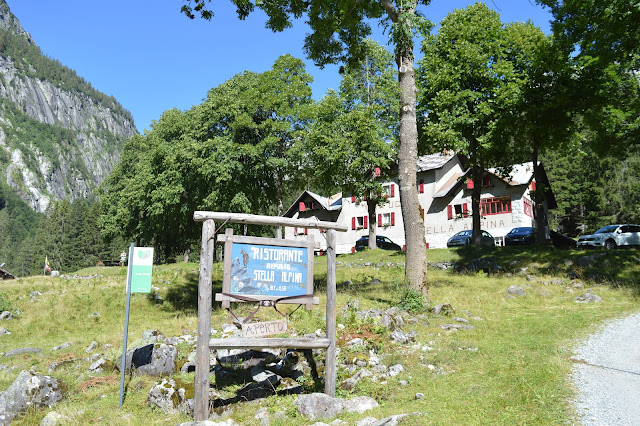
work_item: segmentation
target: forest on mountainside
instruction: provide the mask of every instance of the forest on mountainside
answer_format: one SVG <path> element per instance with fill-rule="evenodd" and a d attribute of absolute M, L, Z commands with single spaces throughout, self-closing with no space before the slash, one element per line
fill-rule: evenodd
<path fill-rule="evenodd" d="M 30 43 L 27 39 L 10 31 L 0 28 L 0 55 L 4 58 L 11 58 L 16 69 L 24 75 L 47 81 L 59 88 L 66 91 L 78 91 L 98 101 L 108 108 L 132 121 L 133 117 L 113 96 L 109 96 L 93 88 L 91 84 L 81 77 L 73 70 L 61 64 L 59 60 L 51 58 L 43 54 L 38 46 Z"/>

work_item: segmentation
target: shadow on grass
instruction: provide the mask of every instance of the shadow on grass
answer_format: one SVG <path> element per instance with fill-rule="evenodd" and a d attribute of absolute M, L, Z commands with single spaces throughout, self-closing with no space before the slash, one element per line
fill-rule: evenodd
<path fill-rule="evenodd" d="M 174 310 L 192 314 L 198 312 L 198 296 L 199 274 L 196 270 L 196 272 L 188 272 L 185 276 L 184 284 L 173 284 L 166 294 L 166 300 Z M 222 291 L 222 281 L 214 279 L 212 282 L 212 300 L 215 300 L 215 294 Z M 213 303 L 213 310 L 220 309 L 220 304 Z"/>
<path fill-rule="evenodd" d="M 459 258 L 457 263 L 464 267 L 459 273 L 474 272 L 465 270 L 464 266 L 472 264 L 493 263 L 501 266 L 503 271 L 517 273 L 526 268 L 525 273 L 541 273 L 568 279 L 574 278 L 621 287 L 631 288 L 640 293 L 640 282 L 637 277 L 640 276 L 640 252 L 636 249 L 596 250 L 569 250 L 559 249 L 552 246 L 528 246 L 502 247 L 470 246 L 456 249 Z"/>

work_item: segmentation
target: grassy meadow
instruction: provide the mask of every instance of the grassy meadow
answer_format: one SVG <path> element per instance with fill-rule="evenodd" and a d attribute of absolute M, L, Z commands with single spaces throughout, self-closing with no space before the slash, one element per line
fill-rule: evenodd
<path fill-rule="evenodd" d="M 338 384 L 349 376 L 339 366 L 337 395 L 348 399 L 362 394 L 375 398 L 381 406 L 364 414 L 350 414 L 339 416 L 350 424 L 370 415 L 379 418 L 401 413 L 422 412 L 425 416 L 409 418 L 406 424 L 565 424 L 575 419 L 569 402 L 574 392 L 566 379 L 572 365 L 572 347 L 606 320 L 640 310 L 640 252 L 635 250 L 597 251 L 559 251 L 552 248 L 493 248 L 427 251 L 430 264 L 453 261 L 491 260 L 502 267 L 502 273 L 460 273 L 429 266 L 430 304 L 423 311 L 403 286 L 404 254 L 378 250 L 338 256 L 337 274 L 339 338 L 341 342 L 339 360 L 356 355 L 343 343 L 353 337 L 366 336 L 368 349 L 375 350 L 384 365 L 402 364 L 405 372 L 377 383 L 363 378 L 351 392 L 341 390 Z M 46 374 L 52 362 L 76 359 L 50 374 L 67 385 L 66 397 L 52 409 L 69 418 L 71 424 L 153 425 L 176 424 L 192 419 L 179 414 L 167 414 L 146 405 L 147 393 L 158 378 L 127 376 L 124 409 L 118 410 L 120 374 L 113 370 L 97 376 L 87 372 L 90 363 L 85 349 L 94 341 L 99 344 L 96 352 L 115 362 L 122 351 L 126 294 L 126 268 L 98 267 L 77 271 L 78 278 L 34 277 L 0 282 L 0 310 L 21 311 L 17 318 L 0 322 L 12 334 L 0 336 L 0 392 L 8 387 L 23 368 Z M 154 267 L 153 285 L 165 302 L 157 305 L 149 294 L 133 294 L 129 327 L 129 349 L 135 346 L 143 331 L 157 329 L 168 337 L 197 332 L 198 263 L 178 263 Z M 416 344 L 391 344 L 386 330 L 348 314 L 340 315 L 342 308 L 352 299 L 359 299 L 360 309 L 387 309 L 393 306 L 411 307 L 415 320 L 404 326 L 404 332 L 417 331 Z M 271 419 L 271 425 L 314 424 L 298 415 L 293 406 L 294 395 L 271 397 L 233 406 L 232 418 L 243 424 L 260 424 L 254 417 L 257 408 L 266 407 L 269 412 L 286 411 L 287 420 Z M 292 317 L 288 333 L 306 334 L 324 327 L 326 257 L 319 257 L 315 265 L 316 292 L 322 303 L 311 311 L 298 310 Z M 12 424 L 21 425 L 38 424 L 50 409 L 31 410 Z M 221 324 L 231 322 L 231 316 L 214 301 L 211 326 L 219 331 Z M 603 298 L 601 303 L 576 303 L 574 299 L 587 289 Z M 42 353 L 3 357 L 2 352 L 25 347 L 42 348 Z M 428 308 L 448 302 L 456 310 L 452 315 L 432 314 Z M 439 326 L 459 323 L 453 317 L 465 318 L 473 329 L 447 330 Z M 216 262 L 213 269 L 214 292 L 221 291 L 222 265 Z M 577 264 L 580 257 L 600 253 L 593 265 L 583 268 Z M 305 392 L 322 391 L 323 387 L 310 379 L 302 381 Z M 505 292 L 512 284 L 524 288 L 526 296 L 510 296 Z M 272 310 L 261 309 L 256 316 L 259 320 L 277 319 Z M 244 304 L 233 307 L 238 315 L 247 314 L 254 307 Z M 68 341 L 73 345 L 57 352 L 50 350 Z M 179 347 L 181 358 L 186 358 L 192 347 Z M 192 382 L 194 373 L 175 376 Z M 578 275 L 578 280 L 569 280 L 570 271 Z M 234 389 L 219 389 L 223 393 L 233 393 Z M 424 393 L 424 398 L 416 399 L 416 393 Z"/>

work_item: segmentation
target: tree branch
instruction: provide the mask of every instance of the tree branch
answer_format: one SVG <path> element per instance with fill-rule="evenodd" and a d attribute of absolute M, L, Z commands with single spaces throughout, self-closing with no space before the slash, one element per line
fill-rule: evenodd
<path fill-rule="evenodd" d="M 394 23 L 397 21 L 398 15 L 397 11 L 392 1 L 390 0 L 381 0 L 381 2 L 387 13 L 392 22 Z"/>

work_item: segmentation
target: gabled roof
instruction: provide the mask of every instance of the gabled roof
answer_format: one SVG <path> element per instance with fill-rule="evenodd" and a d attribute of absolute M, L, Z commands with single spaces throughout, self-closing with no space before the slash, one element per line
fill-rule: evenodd
<path fill-rule="evenodd" d="M 0 268 L 0 279 L 15 279 L 18 278 L 14 275 L 5 270 Z"/>
<path fill-rule="evenodd" d="M 305 190 L 294 202 L 289 209 L 285 212 L 284 217 L 292 217 L 299 210 L 299 203 L 304 201 L 310 198 L 318 204 L 318 206 L 327 211 L 334 211 L 342 209 L 342 193 L 335 194 L 328 198 L 319 195 L 307 190 Z"/>
<path fill-rule="evenodd" d="M 502 175 L 498 169 L 494 168 L 487 169 L 486 172 L 505 182 L 509 186 L 529 185 L 532 181 L 534 177 L 533 162 L 512 165 L 510 173 L 506 176 Z M 453 195 L 466 180 L 470 172 L 470 168 L 462 174 L 456 174 L 440 188 L 434 196 L 434 198 L 440 198 Z M 556 208 L 557 204 L 542 163 L 538 162 L 540 168 L 541 168 L 543 180 L 547 191 L 545 194 L 548 205 L 550 209 Z"/>
<path fill-rule="evenodd" d="M 459 154 L 455 154 L 452 152 L 444 152 L 446 153 L 431 154 L 418 157 L 417 162 L 417 172 L 421 172 L 426 171 L 439 169 L 449 162 L 453 157 L 459 156 L 462 164 L 467 159 Z"/>

